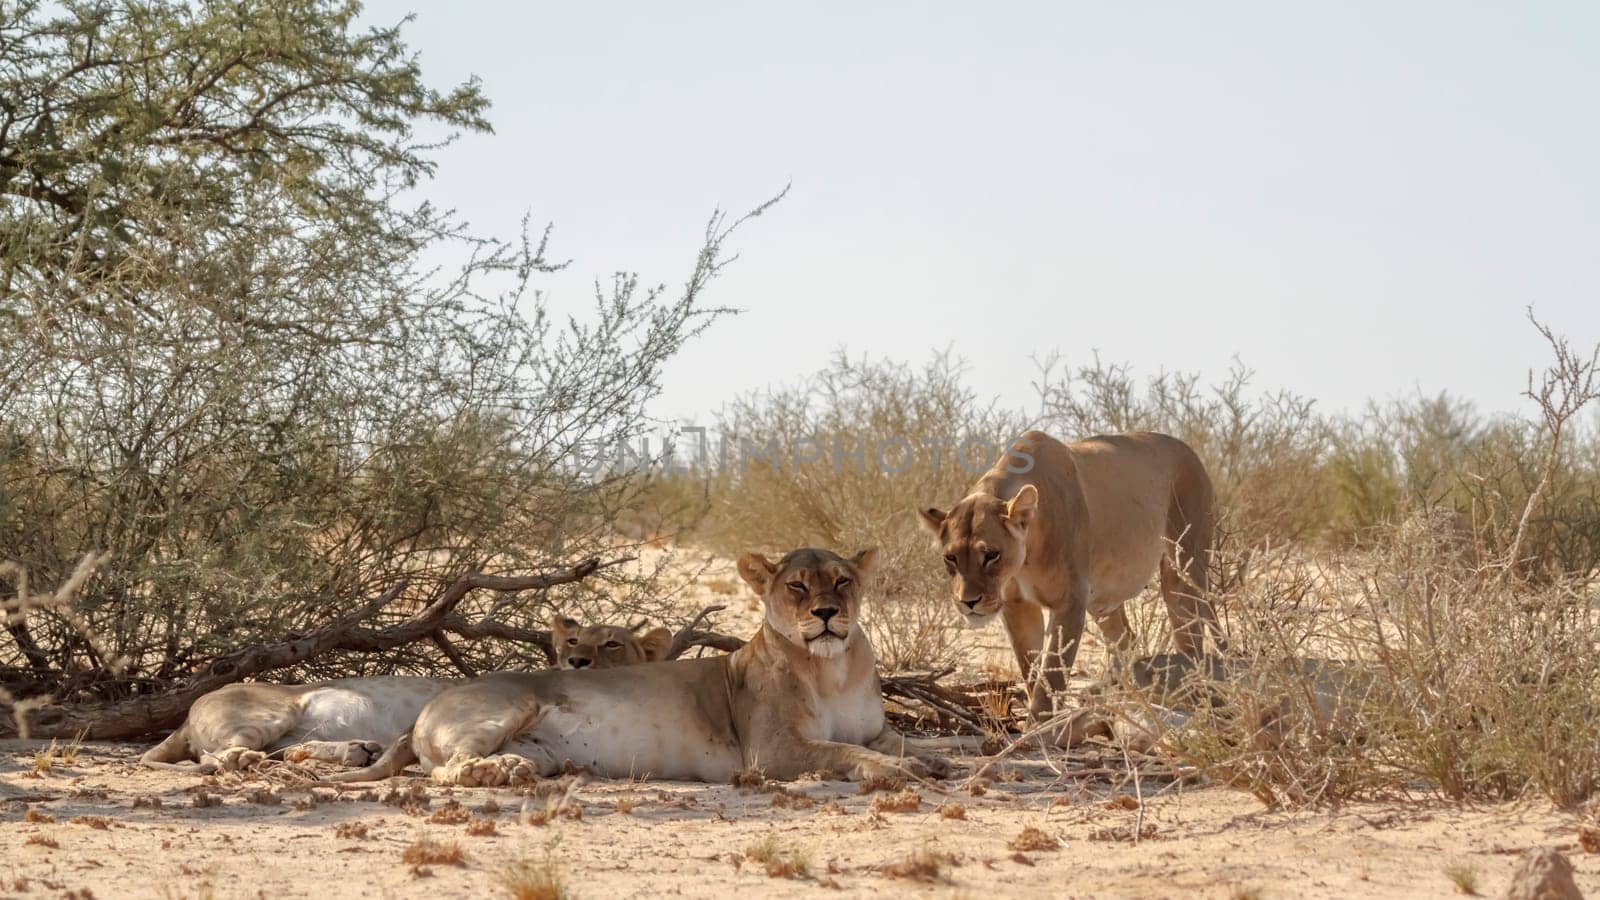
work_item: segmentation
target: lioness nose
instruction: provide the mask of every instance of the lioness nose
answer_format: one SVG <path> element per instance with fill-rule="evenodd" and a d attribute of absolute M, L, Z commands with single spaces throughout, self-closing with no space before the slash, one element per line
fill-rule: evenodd
<path fill-rule="evenodd" d="M 970 611 L 975 610 L 976 606 L 983 600 L 982 596 L 981 596 L 961 600 L 961 603 Z"/>
<path fill-rule="evenodd" d="M 825 626 L 831 618 L 838 613 L 838 609 L 834 607 L 822 607 L 813 610 L 813 615 L 823 621 Z"/>
<path fill-rule="evenodd" d="M 580 669 L 591 665 L 591 660 L 587 658 L 573 657 L 568 659 L 568 664 L 575 669 Z"/>

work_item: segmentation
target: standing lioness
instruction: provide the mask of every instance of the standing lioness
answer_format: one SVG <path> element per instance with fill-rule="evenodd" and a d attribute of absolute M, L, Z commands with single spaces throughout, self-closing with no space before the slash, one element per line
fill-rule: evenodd
<path fill-rule="evenodd" d="M 1220 648 L 1226 646 L 1213 610 L 1204 597 L 1213 532 L 1213 488 L 1203 464 L 1184 442 L 1155 432 L 1097 436 L 1069 445 L 1033 430 L 1023 435 L 952 509 L 921 509 L 922 522 L 937 535 L 960 614 L 974 628 L 1001 614 L 1025 681 L 1031 687 L 1030 709 L 1036 716 L 1050 711 L 1052 694 L 1063 691 L 1081 642 L 1086 613 L 1093 614 L 1109 643 L 1120 653 L 1133 641 L 1123 604 L 1147 586 L 1157 566 L 1178 652 L 1197 658 L 1203 653 L 1205 627 L 1213 628 Z M 1034 676 L 1036 662 L 1051 690 L 1039 690 Z"/>
<path fill-rule="evenodd" d="M 396 770 L 393 758 L 412 752 L 436 781 L 467 786 L 515 784 L 559 773 L 571 763 L 603 777 L 648 777 L 716 782 L 753 765 L 774 778 L 792 779 L 810 771 L 848 780 L 899 774 L 940 774 L 947 768 L 941 760 L 903 756 L 907 740 L 886 723 L 872 646 L 859 623 L 862 582 L 877 557 L 872 549 L 847 560 L 826 550 L 800 549 L 775 564 L 757 554 L 747 554 L 737 563 L 740 574 L 763 599 L 766 621 L 753 639 L 731 655 L 653 663 L 628 669 L 497 673 L 443 691 L 422 710 L 411 736 L 369 769 L 340 777 L 341 781 L 373 780 Z"/>

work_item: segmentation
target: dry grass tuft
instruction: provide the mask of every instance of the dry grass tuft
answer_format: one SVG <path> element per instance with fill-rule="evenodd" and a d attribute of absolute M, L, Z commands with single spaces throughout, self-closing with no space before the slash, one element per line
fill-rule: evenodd
<path fill-rule="evenodd" d="M 954 856 L 925 847 L 912 852 L 904 859 L 881 866 L 879 872 L 889 878 L 910 880 L 925 883 L 948 883 L 949 879 L 945 872 L 946 868 L 954 864 Z"/>
<path fill-rule="evenodd" d="M 769 835 L 760 842 L 744 849 L 744 858 L 762 865 L 769 878 L 805 879 L 810 877 L 809 857 L 800 850 L 793 848 L 782 848 L 775 835 Z"/>
<path fill-rule="evenodd" d="M 443 824 L 447 825 L 462 824 L 471 820 L 472 813 L 455 801 L 451 801 L 435 811 L 427 820 L 432 824 Z"/>
<path fill-rule="evenodd" d="M 28 845 L 41 846 L 54 849 L 59 849 L 60 845 L 53 837 L 46 835 L 35 834 L 29 836 L 25 842 Z"/>
<path fill-rule="evenodd" d="M 1477 870 L 1469 864 L 1459 863 L 1446 866 L 1442 871 L 1451 882 L 1456 892 L 1463 895 L 1476 896 L 1479 892 L 1479 880 Z"/>
<path fill-rule="evenodd" d="M 402 862 L 413 866 L 436 865 L 463 865 L 466 856 L 459 843 L 454 841 L 442 842 L 424 836 L 406 848 L 402 854 Z"/>
<path fill-rule="evenodd" d="M 490 818 L 473 818 L 467 825 L 465 830 L 467 835 L 476 837 L 493 836 L 497 834 L 497 824 L 495 820 Z"/>
<path fill-rule="evenodd" d="M 880 794 L 874 798 L 871 807 L 874 813 L 892 812 L 897 813 L 906 813 L 917 812 L 920 808 L 922 799 L 919 793 L 909 789 L 893 794 Z"/>
<path fill-rule="evenodd" d="M 967 810 L 963 804 L 951 802 L 941 805 L 938 809 L 940 816 L 945 819 L 960 820 L 965 820 L 967 817 Z"/>
<path fill-rule="evenodd" d="M 1041 830 L 1033 826 L 1025 826 L 1017 837 L 1007 844 L 1008 849 L 1020 852 L 1056 851 L 1061 847 L 1058 840 Z"/>
<path fill-rule="evenodd" d="M 101 815 L 78 815 L 68 821 L 72 824 L 81 825 L 98 830 L 108 830 L 112 827 L 113 821 L 111 818 Z"/>
<path fill-rule="evenodd" d="M 1600 854 L 1600 824 L 1581 824 L 1579 828 L 1579 844 L 1585 853 L 1594 854 Z"/>
<path fill-rule="evenodd" d="M 513 900 L 571 900 L 572 895 L 564 885 L 560 869 L 551 853 L 547 851 L 544 859 L 539 861 L 522 860 L 496 873 L 495 880 Z"/>
<path fill-rule="evenodd" d="M 359 822 L 345 822 L 335 825 L 335 836 L 340 839 L 357 840 L 366 839 L 369 835 L 369 829 L 366 824 Z"/>
<path fill-rule="evenodd" d="M 222 805 L 222 799 L 219 795 L 214 795 L 202 789 L 195 792 L 192 799 L 192 804 L 194 808 L 199 809 L 214 807 Z"/>
<path fill-rule="evenodd" d="M 767 780 L 762 769 L 754 764 L 746 769 L 736 772 L 732 776 L 730 782 L 734 788 L 745 791 L 761 790 L 766 784 Z"/>
<path fill-rule="evenodd" d="M 35 808 L 30 808 L 24 816 L 24 821 L 30 823 L 48 824 L 56 822 L 56 817 L 48 813 Z"/>
<path fill-rule="evenodd" d="M 54 764 L 56 751 L 56 740 L 52 739 L 48 747 L 40 748 L 34 751 L 32 758 L 32 770 L 35 775 L 46 775 L 52 770 Z"/>

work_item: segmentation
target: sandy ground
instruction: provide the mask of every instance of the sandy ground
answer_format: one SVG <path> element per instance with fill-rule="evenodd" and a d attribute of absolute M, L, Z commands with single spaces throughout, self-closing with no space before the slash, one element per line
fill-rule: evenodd
<path fill-rule="evenodd" d="M 1584 893 L 1600 898 L 1600 858 L 1578 848 L 1578 817 L 1540 804 L 1464 807 L 1420 801 L 1352 805 L 1333 812 L 1267 812 L 1245 794 L 1218 787 L 1142 781 L 1143 804 L 1108 782 L 1059 778 L 1040 760 L 1017 760 L 978 797 L 956 787 L 915 786 L 915 810 L 896 811 L 888 793 L 860 794 L 852 783 L 799 782 L 774 791 L 718 785 L 592 781 L 578 784 L 565 808 L 582 810 L 538 825 L 530 820 L 559 803 L 560 784 L 546 784 L 536 797 L 511 789 L 446 789 L 412 777 L 352 790 L 298 783 L 285 772 L 207 778 L 141 769 L 134 761 L 144 746 L 90 744 L 41 775 L 34 772 L 34 742 L 0 742 L 0 896 L 143 897 L 508 897 L 501 879 L 517 863 L 552 864 L 561 883 L 574 897 L 774 895 L 877 895 L 1065 897 L 1446 897 L 1455 891 L 1445 869 L 1458 866 L 1475 874 L 1479 892 L 1493 897 L 1505 889 L 1519 852 L 1536 845 L 1556 845 L 1573 860 Z M 414 865 L 402 857 L 423 838 L 461 847 L 462 862 Z M 761 850 L 804 863 L 805 874 L 769 876 Z M 1029 826 L 1059 847 L 1011 847 Z M 940 861 L 917 880 L 900 871 L 920 855 Z M 1130 840 L 1142 821 L 1143 840 Z"/>

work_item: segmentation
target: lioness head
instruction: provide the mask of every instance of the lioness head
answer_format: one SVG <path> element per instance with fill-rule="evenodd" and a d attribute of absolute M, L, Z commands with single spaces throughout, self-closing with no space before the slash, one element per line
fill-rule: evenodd
<path fill-rule="evenodd" d="M 877 548 L 869 548 L 848 559 L 827 550 L 804 548 L 790 552 L 775 564 L 759 553 L 748 553 L 738 560 L 738 573 L 764 601 L 766 621 L 778 634 L 817 657 L 830 658 L 842 654 L 859 632 L 858 627 L 862 581 L 872 571 L 877 555 Z"/>
<path fill-rule="evenodd" d="M 963 499 L 947 512 L 931 507 L 918 511 L 923 524 L 937 536 L 947 570 L 951 576 L 953 597 L 958 610 L 968 625 L 975 627 L 986 623 L 1001 610 L 1004 589 L 1021 568 L 1026 558 L 1026 533 L 1038 505 L 1037 489 L 1030 484 L 1024 486 L 1008 501 L 985 493 L 975 493 Z"/>
<path fill-rule="evenodd" d="M 560 669 L 607 668 L 663 660 L 670 647 L 673 636 L 668 629 L 659 627 L 637 636 L 630 628 L 616 626 L 582 626 L 576 620 L 557 614 L 550 618 L 551 637 Z"/>

